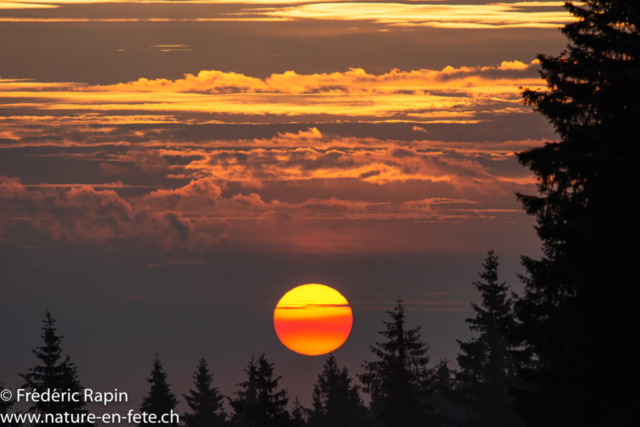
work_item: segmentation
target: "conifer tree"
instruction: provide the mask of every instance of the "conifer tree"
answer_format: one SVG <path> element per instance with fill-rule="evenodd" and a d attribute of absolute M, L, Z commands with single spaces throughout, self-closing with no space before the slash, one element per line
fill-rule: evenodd
<path fill-rule="evenodd" d="M 498 279 L 498 258 L 491 249 L 483 265 L 484 269 L 479 275 L 481 280 L 473 283 L 481 295 L 481 305 L 471 304 L 476 317 L 465 319 L 477 336 L 466 342 L 458 341 L 461 350 L 457 358 L 460 369 L 456 376 L 458 387 L 455 393 L 451 393 L 455 401 L 464 405 L 467 411 L 466 418 L 462 425 L 477 427 L 512 427 L 518 425 L 518 419 L 512 409 L 512 402 L 508 390 L 508 385 L 513 382 L 516 372 L 516 364 L 511 353 L 507 331 L 513 328 L 512 302 L 508 294 L 509 288 L 505 282 L 500 283 Z"/>
<path fill-rule="evenodd" d="M 433 386 L 433 392 L 429 398 L 429 402 L 433 410 L 433 418 L 432 427 L 446 427 L 455 425 L 461 418 L 460 414 L 461 410 L 458 405 L 453 402 L 450 395 L 454 393 L 455 385 L 455 372 L 450 370 L 448 364 L 448 360 L 445 358 L 436 365 L 433 372 L 433 377 L 431 382 Z"/>
<path fill-rule="evenodd" d="M 281 377 L 274 377 L 274 368 L 272 363 L 268 362 L 264 354 L 260 355 L 256 364 L 253 357 L 245 371 L 248 375 L 247 381 L 239 384 L 241 390 L 236 393 L 238 397 L 234 399 L 230 399 L 230 403 L 234 410 L 234 414 L 231 421 L 233 426 L 244 427 L 278 427 L 290 425 L 290 417 L 286 407 L 288 403 L 287 390 L 277 388 Z"/>
<path fill-rule="evenodd" d="M 345 368 L 340 369 L 334 355 L 330 354 L 325 361 L 322 372 L 319 376 L 313 392 L 313 407 L 309 415 L 309 427 L 357 427 L 367 425 L 367 416 L 366 409 L 359 395 L 358 387 L 353 385 L 347 369 Z"/>
<path fill-rule="evenodd" d="M 232 426 L 237 427 L 253 427 L 258 416 L 258 404 L 257 367 L 253 355 L 245 371 L 248 377 L 246 381 L 238 384 L 241 389 L 236 393 L 237 397 L 236 399 L 229 398 L 229 402 L 234 411 L 231 421 Z"/>
<path fill-rule="evenodd" d="M 167 380 L 167 375 L 164 371 L 160 360 L 157 353 L 156 353 L 151 374 L 147 381 L 151 385 L 148 394 L 143 400 L 140 409 L 141 412 L 149 414 L 155 414 L 158 421 L 155 425 L 176 426 L 176 423 L 172 420 L 166 420 L 170 422 L 159 423 L 161 417 L 165 416 L 165 420 L 174 411 L 178 402 L 176 397 L 171 391 L 170 386 Z M 141 423 L 140 426 L 151 426 L 155 423 Z"/>
<path fill-rule="evenodd" d="M 56 321 L 52 317 L 48 310 L 45 315 L 42 338 L 45 344 L 32 351 L 40 361 L 40 365 L 30 368 L 26 374 L 20 374 L 25 381 L 23 388 L 41 393 L 48 391 L 52 394 L 54 391 L 72 393 L 77 393 L 83 397 L 84 390 L 78 378 L 76 367 L 70 360 L 69 356 L 63 356 L 63 351 L 60 345 L 62 337 L 57 336 L 55 325 Z M 85 402 L 81 398 L 78 402 L 65 400 L 56 402 L 51 399 L 41 400 L 30 407 L 28 411 L 43 414 L 63 414 L 67 413 L 75 418 L 86 416 Z M 39 423 L 43 427 L 53 427 L 62 425 L 58 423 Z M 69 424 L 78 427 L 78 423 Z M 90 427 L 89 423 L 81 423 Z"/>
<path fill-rule="evenodd" d="M 14 400 L 8 400 L 0 399 L 0 413 L 5 414 L 14 406 L 15 402 Z M 7 389 L 9 388 L 5 386 L 5 385 L 4 381 L 0 380 L 0 391 Z"/>
<path fill-rule="evenodd" d="M 640 103 L 640 4 L 637 0 L 590 0 L 579 6 L 567 2 L 566 7 L 576 19 L 562 29 L 569 42 L 567 49 L 558 57 L 538 55 L 548 88 L 544 90 L 524 90 L 524 100 L 549 119 L 561 140 L 517 154 L 518 160 L 537 175 L 539 196 L 519 195 L 525 210 L 536 218 L 538 234 L 543 244 L 542 259 L 523 258 L 527 273 L 524 294 L 515 307 L 519 323 L 513 343 L 522 347 L 522 359 L 532 358 L 533 364 L 522 368 L 520 376 L 525 385 L 516 390 L 517 409 L 527 426 L 573 427 L 640 425 L 640 373 L 632 356 L 640 322 L 635 299 L 630 297 L 637 283 L 636 258 L 638 228 L 637 213 L 640 209 L 640 181 L 637 175 L 637 153 Z"/>
<path fill-rule="evenodd" d="M 223 397 L 220 393 L 217 387 L 212 387 L 213 375 L 209 372 L 208 365 L 205 359 L 201 359 L 193 376 L 195 388 L 190 390 L 188 395 L 183 395 L 191 412 L 184 415 L 185 425 L 188 427 L 218 427 L 226 425 L 226 416 L 223 405 Z"/>
<path fill-rule="evenodd" d="M 401 301 L 397 301 L 393 311 L 388 311 L 391 321 L 384 321 L 385 329 L 379 333 L 386 338 L 385 342 L 378 342 L 369 348 L 378 360 L 363 363 L 365 373 L 359 376 L 364 386 L 363 390 L 371 395 L 371 410 L 374 421 L 385 426 L 402 427 L 424 425 L 430 411 L 426 401 L 430 371 L 426 367 L 429 361 L 428 348 L 421 340 L 419 328 L 411 329 L 406 329 L 405 322 L 404 306 Z"/>
<path fill-rule="evenodd" d="M 298 398 L 296 396 L 294 400 L 294 405 L 291 414 L 291 427 L 303 427 L 307 425 L 307 409 L 302 406 Z"/>
<path fill-rule="evenodd" d="M 0 399 L 0 414 L 6 415 L 10 413 L 14 413 L 12 409 L 15 405 L 15 400 L 11 400 L 5 401 L 4 399 Z M 7 421 L 0 421 L 0 426 L 5 427 L 15 427 L 18 425 L 15 421 L 11 423 Z M 4 382 L 0 379 L 0 392 L 6 388 Z"/>

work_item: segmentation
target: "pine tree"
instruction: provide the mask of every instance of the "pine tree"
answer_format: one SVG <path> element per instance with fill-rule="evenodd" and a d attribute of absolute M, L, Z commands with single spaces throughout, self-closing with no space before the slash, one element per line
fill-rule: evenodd
<path fill-rule="evenodd" d="M 5 415 L 10 413 L 15 413 L 12 409 L 15 405 L 15 400 L 4 401 L 6 400 L 0 398 L 0 415 Z M 0 427 L 16 427 L 18 424 L 15 422 L 9 423 L 11 422 L 4 422 L 0 421 Z M 0 379 L 0 391 L 5 390 L 5 383 Z"/>
<path fill-rule="evenodd" d="M 309 415 L 309 427 L 357 427 L 366 425 L 367 421 L 366 409 L 360 397 L 358 387 L 353 385 L 347 369 L 345 368 L 340 369 L 334 355 L 330 354 L 325 361 L 322 372 L 319 376 L 313 392 L 313 407 Z"/>
<path fill-rule="evenodd" d="M 484 269 L 479 275 L 481 280 L 473 283 L 481 295 L 482 301 L 481 305 L 471 304 L 476 317 L 465 319 L 472 331 L 479 335 L 466 342 L 458 341 L 461 350 L 457 358 L 460 369 L 456 376 L 459 390 L 451 394 L 457 402 L 462 403 L 467 409 L 466 421 L 461 425 L 477 427 L 512 427 L 518 425 L 518 420 L 512 409 L 512 403 L 508 390 L 508 385 L 513 382 L 516 372 L 516 364 L 511 354 L 508 333 L 513 327 L 512 302 L 508 294 L 510 288 L 504 283 L 498 281 L 498 258 L 491 249 L 483 265 Z"/>
<path fill-rule="evenodd" d="M 461 418 L 460 414 L 461 410 L 459 406 L 453 402 L 451 396 L 455 391 L 455 372 L 450 370 L 448 364 L 446 357 L 435 366 L 431 382 L 433 386 L 433 392 L 429 398 L 429 402 L 433 410 L 433 418 L 432 427 L 446 427 L 456 425 L 457 421 Z"/>
<path fill-rule="evenodd" d="M 258 405 L 257 368 L 253 355 L 245 371 L 249 379 L 237 385 L 242 389 L 235 393 L 239 396 L 235 399 L 228 398 L 234 412 L 231 421 L 232 426 L 237 427 L 253 427 L 257 418 Z"/>
<path fill-rule="evenodd" d="M 382 343 L 377 342 L 374 346 L 369 347 L 378 360 L 363 363 L 365 373 L 359 376 L 364 386 L 363 390 L 371 395 L 371 409 L 374 420 L 385 426 L 404 427 L 425 424 L 429 410 L 426 397 L 430 372 L 426 367 L 429 361 L 428 348 L 421 340 L 419 328 L 405 330 L 405 321 L 404 306 L 401 301 L 397 301 L 393 311 L 388 311 L 391 321 L 384 323 L 386 329 L 379 333 L 388 340 Z"/>
<path fill-rule="evenodd" d="M 174 412 L 178 401 L 176 397 L 171 391 L 170 386 L 167 381 L 167 375 L 164 371 L 160 360 L 157 353 L 156 353 L 151 374 L 147 381 L 150 385 L 149 393 L 143 400 L 140 409 L 141 412 L 148 414 L 154 414 L 158 421 L 155 425 L 177 426 L 173 419 L 168 422 L 160 423 L 159 421 L 163 416 L 168 419 L 169 415 Z M 151 426 L 155 423 L 143 423 L 139 426 Z"/>
<path fill-rule="evenodd" d="M 307 425 L 307 414 L 308 410 L 302 406 L 297 396 L 294 400 L 294 405 L 291 414 L 291 427 L 303 427 Z"/>
<path fill-rule="evenodd" d="M 33 350 L 33 352 L 42 364 L 29 369 L 28 373 L 19 375 L 27 382 L 21 387 L 33 391 L 54 393 L 54 391 L 70 393 L 76 393 L 83 398 L 84 390 L 78 379 L 76 367 L 70 360 L 69 356 L 63 357 L 63 351 L 60 346 L 62 337 L 56 334 L 55 321 L 48 310 L 45 315 L 42 338 L 45 344 Z M 28 409 L 28 411 L 43 414 L 63 414 L 67 413 L 74 418 L 87 416 L 84 399 L 80 398 L 77 402 L 67 398 L 60 402 L 40 400 Z M 61 426 L 59 423 L 40 423 L 39 425 L 45 427 Z M 78 423 L 69 425 L 78 427 Z M 81 423 L 90 427 L 89 423 Z"/>
<path fill-rule="evenodd" d="M 234 414 L 231 421 L 233 426 L 242 427 L 278 427 L 290 425 L 290 416 L 286 409 L 288 402 L 287 391 L 277 387 L 281 377 L 274 377 L 274 368 L 272 363 L 268 362 L 264 354 L 260 355 L 256 364 L 253 357 L 245 371 L 248 375 L 247 381 L 239 384 L 241 390 L 236 393 L 238 397 L 229 401 L 234 410 Z"/>
<path fill-rule="evenodd" d="M 518 160 L 538 177 L 538 196 L 519 195 L 527 212 L 536 217 L 538 234 L 543 242 L 543 257 L 538 260 L 523 258 L 527 272 L 525 293 L 515 306 L 519 325 L 514 336 L 514 344 L 522 347 L 522 359 L 532 358 L 533 364 L 522 368 L 520 376 L 525 385 L 515 390 L 518 411 L 527 426 L 564 426 L 640 425 L 640 373 L 632 356 L 640 324 L 635 298 L 630 298 L 637 281 L 636 264 L 638 226 L 637 213 L 640 209 L 640 180 L 637 176 L 637 151 L 640 102 L 640 4 L 637 0 L 590 0 L 580 7 L 568 2 L 566 8 L 578 19 L 562 28 L 569 41 L 567 49 L 558 57 L 539 55 L 543 75 L 548 85 L 547 91 L 524 90 L 524 100 L 549 119 L 561 140 L 517 154 Z"/>
<path fill-rule="evenodd" d="M 190 390 L 188 395 L 183 395 L 191 412 L 184 415 L 185 425 L 188 427 L 217 427 L 226 425 L 226 416 L 223 405 L 223 397 L 220 393 L 217 387 L 212 387 L 213 376 L 209 371 L 207 363 L 205 359 L 201 359 L 193 376 L 195 388 Z"/>

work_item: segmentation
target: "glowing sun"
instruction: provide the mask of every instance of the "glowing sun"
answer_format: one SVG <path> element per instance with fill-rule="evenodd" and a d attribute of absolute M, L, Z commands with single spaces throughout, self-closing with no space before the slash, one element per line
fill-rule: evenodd
<path fill-rule="evenodd" d="M 322 284 L 305 284 L 297 287 L 286 293 L 277 304 L 274 314 L 274 324 L 275 330 L 281 342 L 288 348 L 293 351 L 301 354 L 314 356 L 328 353 L 340 347 L 347 339 L 352 328 L 353 318 L 351 309 L 347 300 L 336 290 Z"/>

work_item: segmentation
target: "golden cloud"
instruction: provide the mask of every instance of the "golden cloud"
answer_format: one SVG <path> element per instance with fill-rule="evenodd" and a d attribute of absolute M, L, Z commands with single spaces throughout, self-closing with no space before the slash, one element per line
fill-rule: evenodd
<path fill-rule="evenodd" d="M 263 12 L 265 16 L 297 19 L 336 20 L 350 21 L 367 20 L 388 26 L 405 27 L 424 27 L 470 29 L 529 28 L 555 28 L 563 26 L 574 19 L 566 10 L 562 9 L 564 2 L 536 2 L 498 3 L 477 5 L 469 4 L 431 4 L 343 2 L 302 4 L 290 7 L 268 9 Z M 546 10 L 554 7 L 554 11 Z"/>
<path fill-rule="evenodd" d="M 301 75 L 293 71 L 272 75 L 264 79 L 255 78 L 232 72 L 210 71 L 202 71 L 196 75 L 186 74 L 184 78 L 175 80 L 142 78 L 136 81 L 111 85 L 78 87 L 77 90 L 102 92 L 103 91 L 126 92 L 170 92 L 220 94 L 249 93 L 296 94 L 422 94 L 426 91 L 445 90 L 456 90 L 465 91 L 470 88 L 502 88 L 544 84 L 539 78 L 530 76 L 524 73 L 537 67 L 538 61 L 534 61 L 528 64 L 518 61 L 503 61 L 499 66 L 453 67 L 449 66 L 439 71 L 425 69 L 410 71 L 403 71 L 395 69 L 380 75 L 370 74 L 362 69 L 352 69 L 346 72 L 342 72 Z M 520 71 L 522 75 L 507 72 Z"/>
<path fill-rule="evenodd" d="M 126 124 L 139 121 L 202 123 L 280 123 L 305 121 L 322 122 L 349 121 L 368 122 L 478 123 L 481 113 L 508 114 L 530 111 L 520 102 L 520 86 L 542 87 L 545 83 L 536 76 L 537 62 L 527 64 L 517 61 L 505 61 L 499 65 L 488 67 L 447 67 L 439 71 L 426 69 L 410 71 L 393 70 L 382 74 L 371 74 L 359 68 L 343 72 L 303 75 L 290 71 L 261 79 L 230 72 L 205 71 L 179 79 L 145 79 L 113 85 L 90 86 L 74 83 L 42 83 L 30 81 L 0 80 L 0 100 L 5 108 L 16 107 L 31 109 L 39 114 L 6 117 L 2 120 L 9 125 L 47 120 L 64 120 L 54 117 L 63 115 L 73 122 Z"/>

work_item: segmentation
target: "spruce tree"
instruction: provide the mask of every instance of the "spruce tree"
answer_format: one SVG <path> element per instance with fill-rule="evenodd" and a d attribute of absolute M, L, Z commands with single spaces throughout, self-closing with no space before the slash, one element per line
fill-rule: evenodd
<path fill-rule="evenodd" d="M 0 399 L 0 412 L 1 414 L 5 414 L 14 406 L 15 402 L 14 400 L 8 400 Z M 0 380 L 0 392 L 6 389 L 9 389 L 5 385 L 4 381 Z"/>
<path fill-rule="evenodd" d="M 165 415 L 165 421 L 173 411 L 174 413 L 178 401 L 176 397 L 171 391 L 169 383 L 167 381 L 167 375 L 164 371 L 160 360 L 156 352 L 153 362 L 153 368 L 147 381 L 150 385 L 148 395 L 144 398 L 140 407 L 141 412 L 149 414 L 154 414 L 157 418 L 155 425 L 176 426 L 176 423 L 171 420 L 166 420 L 170 422 L 160 423 L 160 419 Z M 139 426 L 151 426 L 155 423 L 143 423 Z"/>
<path fill-rule="evenodd" d="M 447 427 L 455 425 L 461 418 L 461 410 L 459 406 L 452 401 L 451 394 L 455 392 L 455 372 L 450 370 L 448 364 L 448 360 L 445 358 L 436 365 L 433 371 L 432 381 L 433 391 L 428 401 L 433 409 L 433 418 L 432 427 Z"/>
<path fill-rule="evenodd" d="M 527 272 L 524 295 L 515 305 L 519 325 L 513 337 L 523 359 L 531 358 L 532 364 L 522 368 L 520 376 L 525 385 L 515 390 L 518 411 L 527 426 L 573 427 L 640 425 L 640 373 L 632 356 L 640 324 L 635 298 L 630 298 L 637 281 L 636 255 L 638 228 L 637 213 L 640 209 L 640 180 L 637 175 L 637 153 L 640 103 L 640 2 L 636 0 L 590 0 L 579 6 L 567 2 L 566 6 L 576 19 L 562 29 L 569 42 L 567 49 L 557 57 L 540 55 L 542 74 L 549 87 L 545 90 L 524 90 L 524 100 L 549 119 L 561 140 L 517 154 L 518 160 L 537 176 L 539 195 L 519 195 L 527 212 L 535 216 L 543 250 L 542 259 L 523 258 Z"/>
<path fill-rule="evenodd" d="M 84 390 L 78 378 L 76 367 L 70 360 L 69 356 L 63 356 L 63 351 L 60 345 L 62 337 L 57 336 L 55 325 L 55 321 L 48 310 L 45 315 L 42 338 L 45 345 L 35 348 L 33 352 L 42 364 L 29 369 L 28 373 L 19 375 L 26 381 L 22 388 L 41 393 L 46 392 L 56 392 L 77 393 L 81 397 L 78 402 L 65 400 L 60 402 L 48 401 L 39 401 L 29 408 L 29 411 L 42 414 L 62 414 L 69 413 L 73 418 L 87 416 L 83 396 Z M 61 426 L 59 423 L 39 423 L 40 426 L 47 427 Z M 76 423 L 67 426 L 76 426 L 80 424 Z M 87 422 L 83 425 L 92 425 Z"/>
<path fill-rule="evenodd" d="M 183 395 L 191 412 L 184 415 L 185 425 L 188 427 L 218 427 L 226 425 L 226 416 L 223 405 L 223 397 L 220 393 L 217 387 L 212 387 L 213 376 L 209 371 L 207 363 L 205 359 L 201 359 L 193 376 L 195 389 L 190 389 L 189 395 Z"/>
<path fill-rule="evenodd" d="M 240 390 L 236 392 L 237 398 L 233 399 L 229 398 L 229 402 L 234 411 L 231 421 L 232 426 L 237 427 L 251 427 L 255 425 L 255 419 L 257 419 L 258 403 L 257 372 L 257 367 L 253 355 L 245 371 L 248 377 L 246 381 L 238 384 Z"/>
<path fill-rule="evenodd" d="M 367 421 L 366 409 L 360 397 L 358 387 L 353 384 L 346 367 L 340 369 L 334 355 L 330 354 L 325 361 L 322 372 L 319 376 L 313 392 L 313 407 L 309 414 L 309 427 L 357 427 L 366 425 Z"/>
<path fill-rule="evenodd" d="M 0 415 L 8 415 L 11 413 L 16 413 L 12 409 L 15 405 L 15 400 L 4 401 L 6 400 L 0 398 Z M 4 421 L 0 420 L 0 426 L 5 427 L 15 427 L 19 424 L 16 422 L 8 422 L 8 420 Z M 4 382 L 0 379 L 0 392 L 6 388 Z"/>
<path fill-rule="evenodd" d="M 286 409 L 288 402 L 287 391 L 278 387 L 281 377 L 274 377 L 274 366 L 266 358 L 264 354 L 260 355 L 256 364 L 253 357 L 245 371 L 248 375 L 247 381 L 239 384 L 241 390 L 236 393 L 238 398 L 229 400 L 234 412 L 231 422 L 233 426 L 242 427 L 278 427 L 290 425 L 290 416 Z"/>
<path fill-rule="evenodd" d="M 307 414 L 308 410 L 302 406 L 298 398 L 296 396 L 294 400 L 294 405 L 291 414 L 291 427 L 303 427 L 307 425 Z"/>
<path fill-rule="evenodd" d="M 377 360 L 363 363 L 365 373 L 359 376 L 364 386 L 363 390 L 371 395 L 371 410 L 374 421 L 385 426 L 402 427 L 424 425 L 429 413 L 429 408 L 426 401 L 430 371 L 426 368 L 429 361 L 428 348 L 421 340 L 419 328 L 411 329 L 406 329 L 405 322 L 404 306 L 401 301 L 397 301 L 393 311 L 388 311 L 391 321 L 384 321 L 385 329 L 379 333 L 386 338 L 385 342 L 377 342 L 374 346 L 370 346 L 371 352 L 376 356 Z"/>
<path fill-rule="evenodd" d="M 461 425 L 477 427 L 512 427 L 518 425 L 518 419 L 512 409 L 512 402 L 508 390 L 508 384 L 513 383 L 516 372 L 516 365 L 510 350 L 510 345 L 507 331 L 512 329 L 514 320 L 509 289 L 505 282 L 500 283 L 498 279 L 498 258 L 491 249 L 484 262 L 479 281 L 474 282 L 475 287 L 481 294 L 481 305 L 471 304 L 476 317 L 465 319 L 477 336 L 466 342 L 458 341 L 461 350 L 457 358 L 460 369 L 456 376 L 458 386 L 456 392 L 449 394 L 459 403 L 463 404 L 467 410 L 466 420 Z"/>

